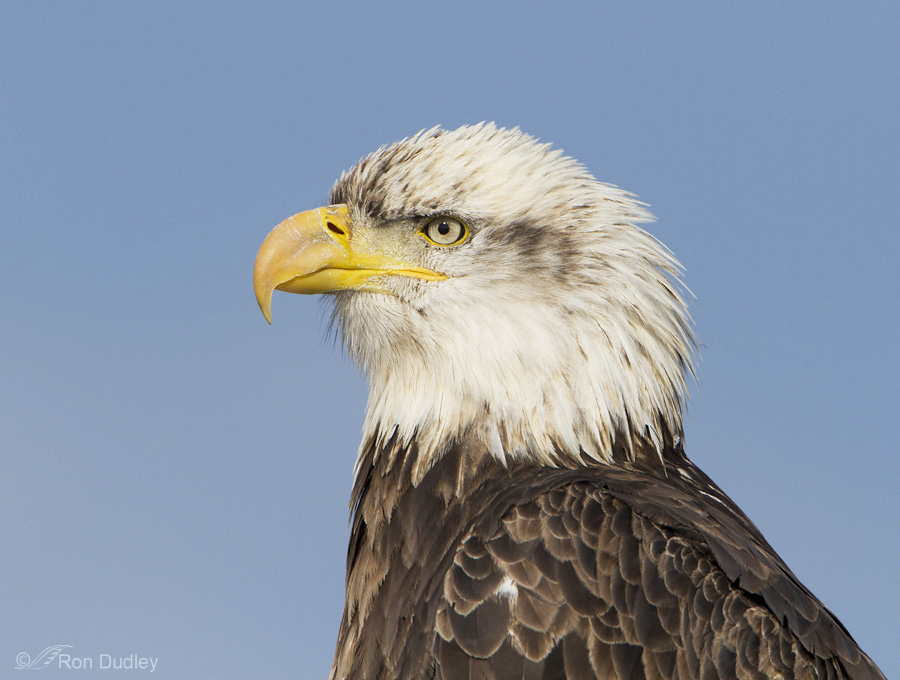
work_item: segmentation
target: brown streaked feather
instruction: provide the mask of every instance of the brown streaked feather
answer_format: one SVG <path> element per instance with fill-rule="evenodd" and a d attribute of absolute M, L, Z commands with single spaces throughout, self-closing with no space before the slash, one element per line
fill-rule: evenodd
<path fill-rule="evenodd" d="M 666 451 L 666 475 L 642 465 L 558 470 L 518 464 L 506 468 L 463 442 L 449 449 L 417 486 L 395 470 L 404 469 L 409 450 L 372 451 L 364 458 L 354 495 L 356 507 L 348 566 L 348 598 L 335 659 L 334 678 L 378 680 L 412 678 L 518 680 L 522 678 L 684 680 L 688 678 L 884 678 L 831 614 L 799 583 L 740 510 L 672 445 Z M 383 474 L 387 464 L 396 472 Z"/>

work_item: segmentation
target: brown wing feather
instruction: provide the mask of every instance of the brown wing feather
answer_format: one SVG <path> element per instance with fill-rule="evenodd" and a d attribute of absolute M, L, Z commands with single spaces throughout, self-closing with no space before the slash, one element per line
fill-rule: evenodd
<path fill-rule="evenodd" d="M 834 617 L 794 577 L 746 516 L 676 448 L 666 451 L 666 471 L 615 466 L 562 471 L 522 464 L 505 469 L 479 449 L 458 444 L 415 485 L 408 471 L 417 451 L 390 444 L 363 457 L 354 494 L 355 509 L 348 561 L 347 599 L 332 676 L 337 679 L 541 680 L 558 679 L 649 680 L 792 678 L 840 678 L 883 680 L 883 676 Z"/>
<path fill-rule="evenodd" d="M 460 545 L 446 575 L 437 616 L 435 651 L 438 678 L 453 679 L 475 677 L 497 680 L 526 677 L 670 680 L 692 678 L 883 678 L 832 617 L 792 576 L 755 530 L 743 528 L 744 515 L 735 515 L 731 502 L 699 500 L 672 485 L 637 472 L 619 470 L 595 480 L 573 480 L 509 509 L 496 528 L 476 524 Z M 469 658 L 471 675 L 459 675 L 459 658 Z M 743 588 L 744 582 L 756 586 L 755 592 Z"/>

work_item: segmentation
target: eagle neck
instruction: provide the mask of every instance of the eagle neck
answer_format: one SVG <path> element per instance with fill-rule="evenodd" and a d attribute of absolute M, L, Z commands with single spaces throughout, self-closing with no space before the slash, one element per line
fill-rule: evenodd
<path fill-rule="evenodd" d="M 676 464 L 688 464 L 679 447 L 668 452 L 664 469 L 652 444 L 646 443 L 636 461 L 631 461 L 623 446 L 614 451 L 617 464 L 551 467 L 524 460 L 511 460 L 505 465 L 488 452 L 478 437 L 470 435 L 449 442 L 420 477 L 417 472 L 420 453 L 415 442 L 403 444 L 395 433 L 378 445 L 378 436 L 368 438 L 361 449 L 352 496 L 351 535 L 347 558 L 346 601 L 331 678 L 372 678 L 427 677 L 432 657 L 435 618 L 442 588 L 458 546 L 473 531 L 487 539 L 499 528 L 501 519 L 511 506 L 527 503 L 548 490 L 572 482 L 602 483 L 607 475 L 620 476 L 629 468 L 642 477 L 673 475 Z"/>
<path fill-rule="evenodd" d="M 379 447 L 372 438 L 361 450 L 351 502 L 353 513 L 347 565 L 347 597 L 332 673 L 332 678 L 359 678 L 361 669 L 366 669 L 366 677 L 427 677 L 436 598 L 456 548 L 472 524 L 486 514 L 496 514 L 496 520 L 514 501 L 506 496 L 518 485 L 510 483 L 513 471 L 505 468 L 490 456 L 481 454 L 466 442 L 458 442 L 446 449 L 443 455 L 418 481 L 414 472 L 418 453 L 415 444 L 399 445 L 395 436 Z"/>

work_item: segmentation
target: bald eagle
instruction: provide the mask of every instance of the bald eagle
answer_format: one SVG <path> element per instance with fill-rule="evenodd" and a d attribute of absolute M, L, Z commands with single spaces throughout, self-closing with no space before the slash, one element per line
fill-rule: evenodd
<path fill-rule="evenodd" d="M 268 234 L 257 255 L 253 284 L 262 313 L 270 320 L 272 291 L 330 295 L 335 323 L 350 354 L 369 377 L 370 393 L 352 493 L 352 533 L 347 557 L 346 600 L 331 675 L 332 679 L 504 679 L 884 678 L 834 615 L 800 583 L 740 508 L 684 455 L 682 422 L 686 375 L 691 375 L 695 349 L 678 263 L 667 249 L 638 226 L 652 217 L 631 194 L 595 180 L 582 165 L 519 131 L 483 124 L 450 131 L 434 128 L 376 151 L 342 174 L 331 190 L 330 205 L 290 217 Z"/>

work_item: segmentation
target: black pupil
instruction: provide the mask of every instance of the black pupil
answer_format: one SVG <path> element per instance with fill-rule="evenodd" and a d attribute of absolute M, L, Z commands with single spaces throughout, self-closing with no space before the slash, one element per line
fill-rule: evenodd
<path fill-rule="evenodd" d="M 438 226 L 438 231 L 441 235 L 445 236 L 450 233 L 450 225 L 447 221 L 442 221 Z"/>

